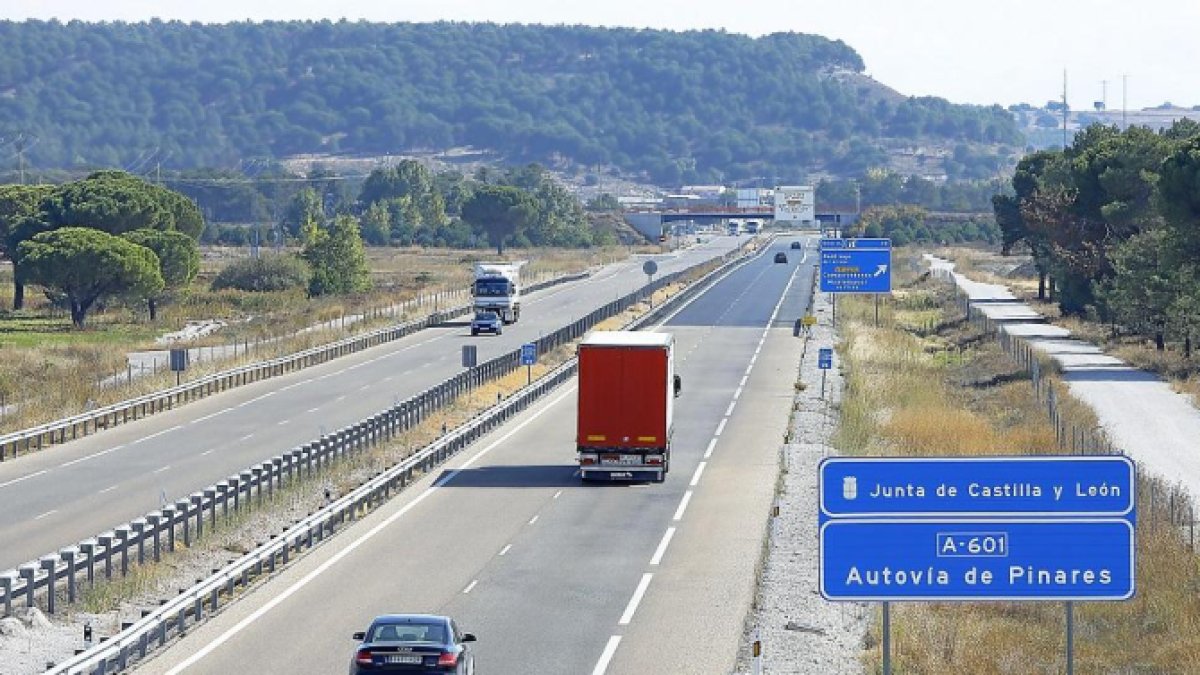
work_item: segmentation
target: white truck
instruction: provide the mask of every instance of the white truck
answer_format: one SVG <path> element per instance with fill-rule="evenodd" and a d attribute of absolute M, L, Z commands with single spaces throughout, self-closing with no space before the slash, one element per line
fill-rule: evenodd
<path fill-rule="evenodd" d="M 516 262 L 479 262 L 474 265 L 475 280 L 472 289 L 474 300 L 474 308 L 475 312 L 486 311 L 495 312 L 505 324 L 517 323 L 520 315 L 520 289 L 519 270 L 527 261 Z"/>

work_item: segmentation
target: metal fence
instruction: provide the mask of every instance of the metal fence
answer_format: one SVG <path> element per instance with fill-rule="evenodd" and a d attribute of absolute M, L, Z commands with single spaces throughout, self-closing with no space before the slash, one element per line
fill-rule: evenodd
<path fill-rule="evenodd" d="M 65 588 L 67 601 L 75 601 L 82 583 L 93 584 L 102 573 L 105 580 L 129 572 L 133 562 L 155 561 L 182 542 L 185 547 L 207 527 L 216 528 L 218 508 L 223 516 L 262 499 L 302 478 L 308 479 L 340 457 L 390 440 L 473 386 L 517 369 L 520 349 L 481 365 L 368 419 L 272 459 L 115 530 L 22 567 L 18 572 L 0 575 L 5 614 L 11 614 L 14 595 L 24 595 L 27 605 L 34 605 L 36 589 L 44 587 L 48 611 L 54 612 L 55 596 Z M 575 374 L 577 361 L 573 358 L 530 385 L 308 517 L 147 614 L 109 640 L 53 668 L 50 673 L 117 673 L 218 608 L 222 601 L 234 598 L 237 586 L 246 586 L 324 539 L 405 488 L 411 482 L 500 425 Z M 641 302 L 657 290 L 708 264 L 702 263 L 680 272 L 672 273 L 601 308 L 537 341 L 539 354 L 581 337 L 590 327 Z M 735 266 L 751 259 L 740 250 L 724 255 L 719 266 L 664 303 L 626 326 L 633 329 L 650 323 L 701 292 Z"/>
<path fill-rule="evenodd" d="M 288 355 L 235 368 L 199 378 L 181 385 L 117 403 L 81 414 L 5 435 L 0 435 L 0 461 L 28 452 L 40 450 L 51 445 L 63 443 L 185 404 L 236 387 L 297 371 L 402 338 L 424 329 L 469 313 L 471 305 L 463 305 L 432 313 L 424 318 L 375 330 Z M 555 278 L 529 287 L 530 291 L 584 278 L 588 275 L 583 273 Z"/>

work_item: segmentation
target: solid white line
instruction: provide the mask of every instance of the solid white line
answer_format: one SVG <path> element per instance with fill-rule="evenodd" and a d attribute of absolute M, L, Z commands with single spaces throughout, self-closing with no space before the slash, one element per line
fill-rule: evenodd
<path fill-rule="evenodd" d="M 166 466 L 160 468 L 153 471 L 152 474 L 157 474 L 168 470 L 172 467 L 170 465 L 166 465 Z"/>
<path fill-rule="evenodd" d="M 729 405 L 725 414 L 726 417 L 731 416 L 733 412 L 737 402 L 738 401 L 734 400 Z"/>
<path fill-rule="evenodd" d="M 500 556 L 504 556 L 511 549 L 513 545 L 512 544 L 508 544 L 497 554 Z"/>
<path fill-rule="evenodd" d="M 559 490 L 553 495 L 552 499 L 556 500 L 562 495 L 563 491 L 564 490 Z"/>
<path fill-rule="evenodd" d="M 519 432 L 572 393 L 576 387 L 573 386 L 501 437 L 481 450 L 458 469 L 452 471 L 389 517 L 356 539 L 319 566 L 210 642 L 202 647 L 179 664 L 167 671 L 166 675 L 177 675 L 198 662 L 247 627 L 283 602 L 410 511 L 463 470 Z"/>
<path fill-rule="evenodd" d="M 694 488 L 698 483 L 706 467 L 707 462 L 703 461 L 699 463 L 689 485 Z"/>
<path fill-rule="evenodd" d="M 55 513 L 59 510 L 53 509 L 35 517 L 34 520 L 39 520 Z"/>
<path fill-rule="evenodd" d="M 710 440 L 710 441 L 704 454 L 704 459 L 710 458 L 718 441 L 717 437 Z"/>
<path fill-rule="evenodd" d="M 714 433 L 714 437 L 719 437 L 723 432 L 726 424 L 728 420 L 728 417 L 724 417 L 720 422 L 715 432 Z"/>
<path fill-rule="evenodd" d="M 679 521 L 681 520 L 693 494 L 691 490 L 685 491 L 685 493 L 673 517 L 673 521 Z"/>
<path fill-rule="evenodd" d="M 610 662 L 615 654 L 617 648 L 621 640 L 621 636 L 614 635 L 610 637 L 600 658 L 592 672 L 592 675 L 604 675 Z"/>
<path fill-rule="evenodd" d="M 472 580 L 468 585 L 462 592 L 464 594 L 469 594 L 474 587 L 478 584 L 478 580 Z"/>
<path fill-rule="evenodd" d="M 540 515 L 534 515 L 528 522 L 529 525 L 532 525 L 536 523 L 540 517 Z"/>
<path fill-rule="evenodd" d="M 637 608 L 644 596 L 650 582 L 654 573 L 644 573 L 636 589 L 619 621 L 619 625 L 629 625 Z"/>
<path fill-rule="evenodd" d="M 653 566 L 659 565 L 671 540 L 675 533 L 676 529 L 675 527 L 668 527 L 660 543 L 652 557 L 649 564 Z"/>
<path fill-rule="evenodd" d="M 100 494 L 106 493 L 116 489 L 120 486 L 114 485 L 107 488 L 101 490 L 97 493 Z"/>

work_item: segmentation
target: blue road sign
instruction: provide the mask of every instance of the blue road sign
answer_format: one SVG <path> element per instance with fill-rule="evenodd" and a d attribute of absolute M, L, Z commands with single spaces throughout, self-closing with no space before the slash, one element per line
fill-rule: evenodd
<path fill-rule="evenodd" d="M 820 291 L 832 293 L 889 293 L 891 289 L 891 239 L 848 239 L 826 238 L 820 241 Z"/>
<path fill-rule="evenodd" d="M 526 343 L 521 346 L 520 361 L 520 365 L 530 366 L 537 362 L 537 348 L 535 343 Z"/>
<path fill-rule="evenodd" d="M 1135 574 L 1136 468 L 1128 457 L 1063 456 L 1017 456 L 968 458 L 828 458 L 819 467 L 820 589 L 830 600 L 1123 600 L 1133 596 Z"/>
<path fill-rule="evenodd" d="M 819 369 L 827 370 L 832 368 L 833 350 L 832 348 L 820 348 L 818 355 L 818 363 Z"/>
<path fill-rule="evenodd" d="M 1124 456 L 1028 456 L 1018 457 L 952 458 L 828 458 L 819 467 L 820 518 L 863 517 L 1046 516 L 1131 517 L 1136 503 L 1136 474 L 1133 462 Z"/>
<path fill-rule="evenodd" d="M 1124 600 L 1134 596 L 1136 535 L 1132 523 L 1121 519 L 969 520 L 934 522 L 926 520 L 884 519 L 843 520 L 835 519 L 825 522 L 820 529 L 820 591 L 829 600 L 881 601 L 1016 600 Z"/>

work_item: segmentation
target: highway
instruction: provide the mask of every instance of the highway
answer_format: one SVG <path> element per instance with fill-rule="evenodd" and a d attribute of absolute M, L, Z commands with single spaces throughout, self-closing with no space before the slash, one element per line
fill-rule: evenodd
<path fill-rule="evenodd" d="M 0 569 L 7 569 L 119 525 L 263 460 L 370 415 L 459 373 L 461 345 L 478 344 L 480 362 L 514 349 L 646 283 L 641 257 L 606 267 L 588 279 L 534 293 L 523 302 L 522 320 L 498 336 L 472 338 L 464 323 L 425 330 L 405 338 L 288 375 L 248 385 L 82 439 L 0 464 Z M 730 251 L 746 238 L 712 237 L 706 243 L 674 254 L 655 257 L 663 275 Z"/>
<path fill-rule="evenodd" d="M 790 327 L 808 304 L 814 260 L 789 249 L 790 264 L 773 264 L 771 251 L 735 271 L 666 322 L 662 329 L 675 333 L 683 393 L 677 401 L 672 469 L 664 484 L 581 484 L 574 472 L 575 387 L 573 381 L 399 496 L 264 584 L 140 668 L 142 673 L 339 672 L 346 668 L 355 643 L 349 637 L 379 613 L 417 611 L 448 613 L 477 636 L 477 665 L 481 673 L 730 673 L 754 590 L 755 576 L 778 469 L 778 454 L 791 406 L 800 352 Z M 772 249 L 786 250 L 786 239 Z"/>

